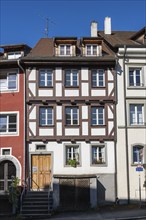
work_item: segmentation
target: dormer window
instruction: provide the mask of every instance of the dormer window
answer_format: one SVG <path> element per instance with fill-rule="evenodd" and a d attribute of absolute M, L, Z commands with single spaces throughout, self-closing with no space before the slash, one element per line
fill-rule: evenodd
<path fill-rule="evenodd" d="M 86 45 L 86 55 L 89 56 L 99 56 L 99 49 L 98 45 L 94 44 L 96 45 L 87 44 L 89 45 Z"/>
<path fill-rule="evenodd" d="M 61 45 L 59 46 L 60 50 L 58 51 L 60 51 L 59 55 L 62 56 L 71 56 L 72 54 L 71 49 L 71 45 Z"/>
<path fill-rule="evenodd" d="M 8 59 L 17 59 L 22 56 L 21 52 L 9 52 L 8 55 Z"/>

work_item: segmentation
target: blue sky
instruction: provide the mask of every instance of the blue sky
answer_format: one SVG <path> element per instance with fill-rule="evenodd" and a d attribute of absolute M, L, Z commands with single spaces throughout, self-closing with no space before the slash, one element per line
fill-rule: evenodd
<path fill-rule="evenodd" d="M 49 37 L 62 36 L 73 36 L 77 37 L 90 36 L 90 23 L 94 20 L 98 22 L 98 29 L 103 31 L 104 25 L 104 19 L 106 16 L 111 17 L 112 25 L 112 30 L 122 30 L 137 31 L 146 26 L 146 0 L 78 0 L 14 0 L 0 0 L 0 44 L 17 44 L 22 43 L 27 44 L 32 47 L 34 46 L 40 38 L 45 37 L 44 30 L 45 32 L 46 18 L 49 18 Z"/>

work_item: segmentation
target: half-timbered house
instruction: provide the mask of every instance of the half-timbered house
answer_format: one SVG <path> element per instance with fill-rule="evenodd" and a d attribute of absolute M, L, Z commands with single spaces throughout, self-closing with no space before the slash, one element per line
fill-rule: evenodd
<path fill-rule="evenodd" d="M 44 38 L 40 39 L 28 56 L 22 59 L 26 68 L 26 92 L 27 114 L 27 141 L 28 159 L 27 163 L 28 175 L 30 182 L 30 189 L 35 190 L 53 190 L 54 208 L 60 207 L 67 209 L 94 207 L 98 204 L 111 202 L 115 201 L 116 192 L 115 177 L 115 144 L 116 138 L 115 119 L 116 111 L 115 107 L 116 103 L 116 86 L 115 63 L 115 58 L 114 54 L 108 46 L 104 43 L 103 38 L 98 36 L 97 27 L 97 23 L 92 21 L 91 28 L 91 36 L 78 39 L 75 37 L 66 37 Z"/>

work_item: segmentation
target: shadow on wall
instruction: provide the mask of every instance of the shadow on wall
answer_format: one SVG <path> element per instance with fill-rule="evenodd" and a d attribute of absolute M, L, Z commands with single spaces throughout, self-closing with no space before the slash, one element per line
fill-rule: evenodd
<path fill-rule="evenodd" d="M 56 207 L 60 211 L 64 211 L 64 210 L 68 211 L 73 210 L 85 210 L 98 207 L 98 206 L 108 204 L 113 204 L 115 203 L 115 199 L 114 197 L 112 201 L 107 201 L 106 198 L 106 189 L 102 183 L 100 181 L 96 180 L 97 182 L 96 187 L 91 186 L 91 179 L 89 178 L 59 178 L 58 183 L 59 184 L 55 183 L 53 185 L 53 192 L 54 196 L 53 197 L 55 201 Z"/>
<path fill-rule="evenodd" d="M 0 195 L 0 214 L 6 214 L 10 213 L 11 215 L 12 211 L 12 205 L 9 201 L 9 196 L 7 195 Z"/>
<path fill-rule="evenodd" d="M 101 182 L 97 180 L 97 203 L 98 205 L 103 204 L 107 203 L 106 202 L 106 189 Z"/>

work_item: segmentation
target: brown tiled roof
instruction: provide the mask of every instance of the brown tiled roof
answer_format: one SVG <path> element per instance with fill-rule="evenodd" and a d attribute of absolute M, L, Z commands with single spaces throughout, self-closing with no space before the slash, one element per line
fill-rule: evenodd
<path fill-rule="evenodd" d="M 32 48 L 25 44 L 9 44 L 7 45 L 0 45 L 0 48 L 2 48 L 6 50 L 11 49 L 22 49 L 26 48 L 30 49 Z"/>
<path fill-rule="evenodd" d="M 104 32 L 103 31 L 99 31 L 98 34 L 106 40 L 104 41 L 106 41 L 113 47 L 115 47 L 121 45 L 132 45 L 130 46 L 134 45 L 132 46 L 136 45 L 140 45 L 139 44 L 131 39 L 132 37 L 136 32 L 132 31 L 112 31 L 112 34 L 110 35 L 104 34 Z"/>
<path fill-rule="evenodd" d="M 30 52 L 28 56 L 42 56 L 40 57 L 47 56 L 53 56 L 54 54 L 54 49 L 53 38 L 41 38 L 35 46 Z"/>
<path fill-rule="evenodd" d="M 28 58 L 34 58 L 38 57 L 51 59 L 49 58 L 54 57 L 55 57 L 54 50 L 54 39 L 52 38 L 41 38 L 35 46 L 30 52 L 27 57 Z M 102 59 L 103 57 L 108 58 L 114 57 L 114 54 L 112 50 L 103 42 L 102 43 L 103 56 L 99 58 Z M 76 42 L 77 50 L 77 56 L 76 58 L 81 56 L 80 45 L 80 41 L 78 38 Z M 68 59 L 67 57 L 64 59 Z M 60 58 L 63 59 L 63 58 L 64 57 Z M 70 58 L 73 59 L 73 57 Z"/>

